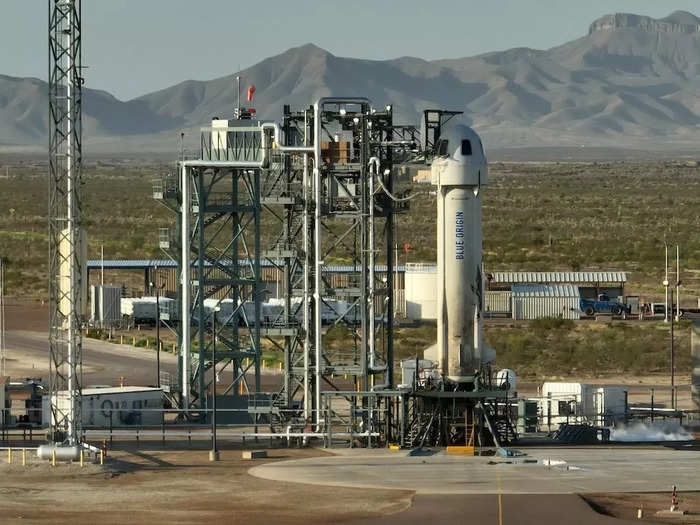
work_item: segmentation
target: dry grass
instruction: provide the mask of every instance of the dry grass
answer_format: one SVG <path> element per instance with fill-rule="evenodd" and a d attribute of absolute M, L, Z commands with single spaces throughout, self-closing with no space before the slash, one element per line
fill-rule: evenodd
<path fill-rule="evenodd" d="M 671 162 L 646 163 L 613 162 L 609 163 L 535 163 L 517 164 L 495 163 L 490 166 L 490 181 L 484 192 L 484 257 L 487 270 L 619 269 L 630 272 L 629 292 L 649 298 L 661 294 L 664 237 L 670 244 L 681 243 L 685 293 L 688 300 L 700 294 L 700 215 L 700 167 Z M 98 162 L 89 164 L 84 169 L 86 182 L 84 215 L 89 238 L 88 257 L 97 258 L 102 244 L 109 259 L 160 257 L 157 241 L 158 227 L 173 226 L 173 215 L 151 199 L 151 180 L 169 169 L 166 165 Z M 47 178 L 45 165 L 33 163 L 16 164 L 0 178 L 0 255 L 8 259 L 7 281 L 10 294 L 34 297 L 45 296 L 47 251 Z M 399 244 L 408 243 L 413 247 L 408 255 L 400 254 L 400 261 L 435 261 L 435 196 L 426 195 L 412 201 L 412 210 L 397 217 Z M 272 232 L 272 220 L 263 225 L 265 231 Z M 432 187 L 421 186 L 412 189 L 424 192 Z"/>

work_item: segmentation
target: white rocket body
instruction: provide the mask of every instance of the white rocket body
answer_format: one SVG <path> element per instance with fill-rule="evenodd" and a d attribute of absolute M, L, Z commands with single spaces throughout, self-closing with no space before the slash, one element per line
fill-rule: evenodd
<path fill-rule="evenodd" d="M 487 162 L 480 138 L 471 128 L 461 125 L 454 125 L 442 133 L 438 145 L 438 154 L 433 161 L 431 169 L 432 182 L 437 186 L 437 252 L 438 256 L 437 325 L 437 355 L 439 368 L 444 378 L 457 383 L 472 383 L 482 365 L 495 359 L 495 352 L 483 343 L 482 330 L 482 313 L 484 305 L 482 258 L 481 192 L 488 179 Z"/>

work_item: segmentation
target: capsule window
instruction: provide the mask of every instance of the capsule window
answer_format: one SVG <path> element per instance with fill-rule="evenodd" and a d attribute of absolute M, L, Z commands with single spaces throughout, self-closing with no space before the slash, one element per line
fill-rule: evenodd
<path fill-rule="evenodd" d="M 461 154 L 464 156 L 471 156 L 472 154 L 472 148 L 470 140 L 464 138 L 461 142 Z"/>
<path fill-rule="evenodd" d="M 448 153 L 448 140 L 440 140 L 438 144 L 438 155 L 441 156 L 446 156 Z"/>

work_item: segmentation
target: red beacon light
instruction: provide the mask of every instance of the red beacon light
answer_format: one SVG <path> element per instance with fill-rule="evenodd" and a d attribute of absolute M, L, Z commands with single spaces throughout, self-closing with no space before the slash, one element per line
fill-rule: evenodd
<path fill-rule="evenodd" d="M 257 113 L 255 112 L 257 111 L 253 108 L 249 108 L 248 111 L 248 113 L 253 114 Z"/>

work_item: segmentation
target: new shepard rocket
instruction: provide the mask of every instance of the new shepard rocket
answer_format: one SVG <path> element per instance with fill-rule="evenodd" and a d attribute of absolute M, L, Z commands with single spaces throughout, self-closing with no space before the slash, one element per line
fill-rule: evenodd
<path fill-rule="evenodd" d="M 437 145 L 437 154 L 433 160 L 431 168 L 432 183 L 437 186 L 437 330 L 437 359 L 440 372 L 444 379 L 460 384 L 474 383 L 481 366 L 495 359 L 495 352 L 484 344 L 482 334 L 482 313 L 484 302 L 484 279 L 482 269 L 482 239 L 481 192 L 488 179 L 487 161 L 479 135 L 469 127 L 462 125 L 453 125 L 442 132 Z"/>

